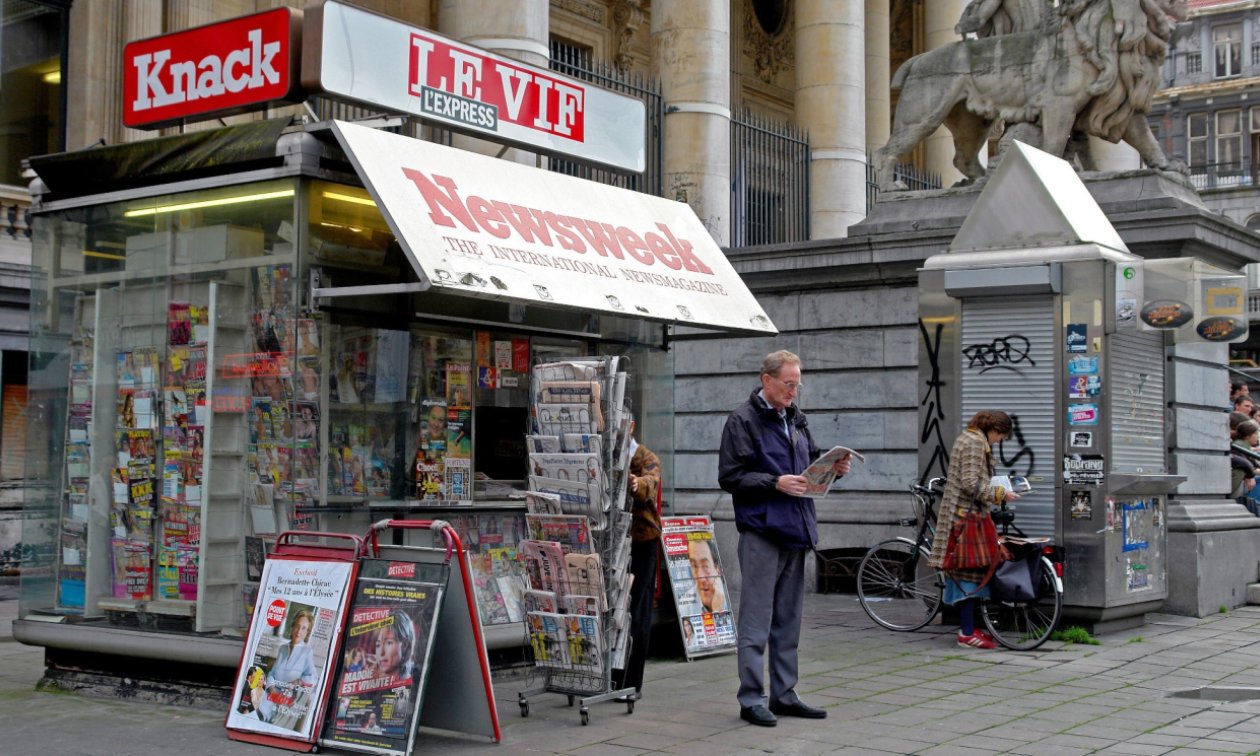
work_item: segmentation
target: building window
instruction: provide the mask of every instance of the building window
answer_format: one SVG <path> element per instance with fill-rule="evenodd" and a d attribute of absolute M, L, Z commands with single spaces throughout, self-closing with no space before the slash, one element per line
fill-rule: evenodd
<path fill-rule="evenodd" d="M 1236 23 L 1218 26 L 1213 29 L 1213 41 L 1215 66 L 1214 77 L 1219 78 L 1238 76 L 1241 72 L 1241 25 Z"/>
<path fill-rule="evenodd" d="M 1194 74 L 1202 73 L 1202 59 L 1200 53 L 1196 52 L 1194 53 L 1187 53 L 1183 56 L 1185 61 L 1185 73 L 1189 75 Z"/>
<path fill-rule="evenodd" d="M 1188 146 L 1187 153 L 1190 166 L 1195 167 L 1205 166 L 1207 162 L 1207 113 L 1195 113 L 1187 116 L 1187 140 Z"/>
<path fill-rule="evenodd" d="M 1222 170 L 1237 170 L 1241 168 L 1242 152 L 1242 141 L 1241 110 L 1236 110 L 1218 111 L 1215 116 L 1216 120 L 1216 144 L 1215 161 Z"/>
<path fill-rule="evenodd" d="M 1251 50 L 1251 64 L 1253 67 L 1260 66 L 1260 43 L 1253 43 Z"/>
<path fill-rule="evenodd" d="M 0 64 L 0 90 L 3 94 L 4 107 L 0 109 L 0 185 L 25 186 L 29 179 L 22 178 L 20 165 L 22 160 L 33 155 L 50 153 L 64 148 L 64 131 L 61 115 L 61 57 L 68 12 L 45 4 L 23 0 L 6 0 L 0 7 L 0 49 L 4 50 Z"/>

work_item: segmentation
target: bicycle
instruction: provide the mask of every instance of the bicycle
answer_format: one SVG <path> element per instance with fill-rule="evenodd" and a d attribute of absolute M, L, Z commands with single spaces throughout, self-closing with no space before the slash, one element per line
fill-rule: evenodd
<path fill-rule="evenodd" d="M 900 521 L 902 525 L 919 525 L 915 539 L 897 537 L 880 542 L 867 551 L 858 565 L 857 582 L 859 602 L 867 615 L 879 625 L 895 631 L 915 631 L 933 621 L 941 609 L 944 575 L 927 563 L 936 529 L 934 504 L 940 494 L 945 479 L 935 477 L 926 486 L 911 484 L 910 490 L 915 499 L 915 518 Z M 981 618 L 994 640 L 1011 650 L 1033 650 L 1049 639 L 1062 617 L 1063 596 L 1062 579 L 1062 549 L 1046 539 L 1030 539 L 1014 525 L 1015 510 L 1004 503 L 992 515 L 1013 558 L 1026 558 L 1033 548 L 1041 551 L 1035 598 L 1027 602 L 992 597 L 981 602 Z"/>

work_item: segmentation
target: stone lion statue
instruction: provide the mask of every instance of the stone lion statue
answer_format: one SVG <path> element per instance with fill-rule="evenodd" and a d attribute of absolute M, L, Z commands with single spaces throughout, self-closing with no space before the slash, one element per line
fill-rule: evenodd
<path fill-rule="evenodd" d="M 1148 167 L 1185 174 L 1185 165 L 1167 159 L 1151 131 L 1146 118 L 1175 26 L 1188 15 L 1184 0 L 1063 0 L 1057 8 L 1047 5 L 1035 23 L 1021 22 L 1022 30 L 959 41 L 911 58 L 897 70 L 891 86 L 901 89 L 889 142 L 873 156 L 879 188 L 883 191 L 906 189 L 892 174 L 897 160 L 943 125 L 952 133 L 955 149 L 953 163 L 968 184 L 985 174 L 978 155 L 997 122 L 1004 122 L 1007 132 L 1052 154 L 1063 155 L 1070 145 L 1077 150 L 1087 134 L 1115 142 L 1123 140 L 1136 149 Z M 1081 155 L 1082 166 L 1088 169 L 1088 155 Z"/>

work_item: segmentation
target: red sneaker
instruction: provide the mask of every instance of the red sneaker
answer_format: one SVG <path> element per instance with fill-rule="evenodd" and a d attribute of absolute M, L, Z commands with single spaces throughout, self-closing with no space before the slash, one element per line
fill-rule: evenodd
<path fill-rule="evenodd" d="M 978 628 L 974 630 L 974 635 L 975 635 L 993 642 L 996 643 L 996 639 L 990 634 L 986 631 Z"/>
<path fill-rule="evenodd" d="M 975 631 L 972 635 L 968 636 L 959 633 L 957 637 L 958 646 L 989 650 L 996 648 L 996 642 L 979 631 Z"/>

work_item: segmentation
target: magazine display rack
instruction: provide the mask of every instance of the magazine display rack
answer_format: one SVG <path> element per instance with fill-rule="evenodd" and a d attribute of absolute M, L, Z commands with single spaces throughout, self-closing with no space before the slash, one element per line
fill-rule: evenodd
<path fill-rule="evenodd" d="M 223 355 L 245 353 L 245 330 L 230 324 L 240 322 L 246 294 L 243 285 L 214 280 L 171 283 L 140 283 L 122 289 L 106 289 L 76 298 L 70 372 L 71 400 L 67 421 L 57 576 L 57 611 L 91 617 L 105 615 L 124 624 L 146 622 L 155 627 L 206 632 L 242 626 L 239 567 L 243 560 L 240 454 L 220 451 L 214 437 L 238 438 L 245 424 L 241 414 L 217 403 L 216 380 L 226 381 Z"/>
<path fill-rule="evenodd" d="M 531 378 L 531 434 L 528 438 L 530 476 L 526 520 L 527 539 L 519 547 L 530 588 L 523 593 L 527 632 L 539 681 L 518 695 L 521 715 L 529 716 L 529 697 L 543 693 L 567 694 L 570 706 L 580 697 L 581 724 L 589 724 L 589 704 L 628 696 L 627 712 L 634 712 L 633 688 L 613 689 L 612 669 L 623 667 L 628 649 L 629 537 L 630 514 L 625 507 L 631 415 L 622 407 L 627 377 L 625 358 L 605 357 L 535 365 Z"/>

